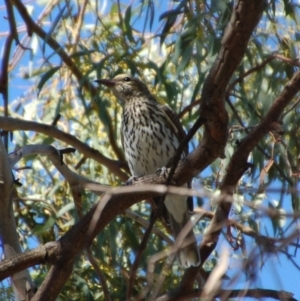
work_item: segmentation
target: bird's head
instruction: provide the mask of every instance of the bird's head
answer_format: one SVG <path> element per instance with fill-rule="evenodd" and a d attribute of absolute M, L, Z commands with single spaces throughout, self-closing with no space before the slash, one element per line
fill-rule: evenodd
<path fill-rule="evenodd" d="M 122 104 L 124 104 L 133 100 L 141 97 L 151 95 L 146 85 L 141 81 L 139 79 L 127 74 L 120 74 L 111 79 L 102 79 L 96 80 L 97 83 L 102 84 L 106 86 L 111 89 L 114 94 Z"/>

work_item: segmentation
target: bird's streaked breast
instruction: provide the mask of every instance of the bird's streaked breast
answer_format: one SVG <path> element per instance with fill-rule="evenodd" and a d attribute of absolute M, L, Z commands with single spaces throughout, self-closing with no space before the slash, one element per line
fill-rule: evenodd
<path fill-rule="evenodd" d="M 169 126 L 165 119 L 165 115 L 161 110 L 157 103 L 147 102 L 137 102 L 125 105 L 123 114 L 122 125 L 122 129 L 123 141 L 126 158 L 128 162 L 131 173 L 135 176 L 142 176 L 146 174 L 150 174 L 155 173 L 157 169 L 166 165 L 171 157 L 174 155 L 179 143 L 173 129 Z"/>

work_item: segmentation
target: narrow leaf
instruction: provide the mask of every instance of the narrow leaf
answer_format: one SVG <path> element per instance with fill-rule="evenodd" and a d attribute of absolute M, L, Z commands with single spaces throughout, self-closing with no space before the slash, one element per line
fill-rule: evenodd
<path fill-rule="evenodd" d="M 44 74 L 42 76 L 37 86 L 38 92 L 38 96 L 40 92 L 45 83 L 54 75 L 56 71 L 60 69 L 60 66 L 56 66 L 58 67 L 55 67 L 49 70 Z"/>

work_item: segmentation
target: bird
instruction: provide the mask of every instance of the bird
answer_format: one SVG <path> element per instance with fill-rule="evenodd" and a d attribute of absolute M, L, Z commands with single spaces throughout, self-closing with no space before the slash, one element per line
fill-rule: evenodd
<path fill-rule="evenodd" d="M 185 133 L 177 115 L 168 105 L 159 104 L 156 99 L 150 92 L 145 83 L 138 78 L 127 74 L 119 74 L 111 79 L 99 79 L 95 81 L 109 88 L 113 93 L 123 108 L 121 127 L 121 140 L 125 155 L 132 177 L 139 177 L 151 174 L 155 174 L 160 168 L 164 168 L 172 157 L 174 156 L 179 145 L 185 136 Z M 186 196 L 176 195 L 167 195 L 164 203 L 173 233 L 175 240 L 183 228 L 190 220 L 190 215 L 189 211 L 191 203 L 188 204 Z M 182 268 L 188 268 L 192 266 L 199 266 L 201 262 L 199 251 L 193 229 L 191 229 L 185 238 L 192 242 L 177 251 L 177 256 L 179 264 Z"/>

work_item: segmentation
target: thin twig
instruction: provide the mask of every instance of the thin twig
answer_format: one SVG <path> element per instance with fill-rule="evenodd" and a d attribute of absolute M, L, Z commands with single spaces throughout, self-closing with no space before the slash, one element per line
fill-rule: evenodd
<path fill-rule="evenodd" d="M 8 75 L 9 63 L 9 59 L 11 52 L 11 47 L 14 39 L 17 39 L 17 33 L 14 13 L 13 10 L 12 4 L 9 0 L 5 0 L 8 17 L 8 19 L 10 30 L 5 42 L 5 44 L 2 59 L 0 79 L 0 92 L 3 96 L 4 104 L 4 116 L 7 117 L 8 115 L 8 104 L 9 100 L 8 89 Z M 4 136 L 4 145 L 7 151 L 8 149 L 8 133 L 6 132 L 1 134 Z"/>
<path fill-rule="evenodd" d="M 98 162 L 106 166 L 109 170 L 117 175 L 120 179 L 124 180 L 128 179 L 127 174 L 121 170 L 122 168 L 126 169 L 126 165 L 118 161 L 113 160 L 102 155 L 99 151 L 94 149 L 90 147 L 86 144 L 82 142 L 74 136 L 68 133 L 63 132 L 54 126 L 43 124 L 36 122 L 23 120 L 15 118 L 3 117 L 0 116 L 0 128 L 8 131 L 21 130 L 25 131 L 30 130 L 37 132 L 42 133 L 65 142 L 65 143 L 70 145 L 77 149 L 80 152 L 87 157 L 92 158 Z"/>
<path fill-rule="evenodd" d="M 109 292 L 105 275 L 104 274 L 101 270 L 98 264 L 98 263 L 92 253 L 91 248 L 92 247 L 88 247 L 86 250 L 86 253 L 89 261 L 93 267 L 98 277 L 103 290 L 104 297 L 106 301 L 110 301 L 112 300 L 110 295 Z"/>

